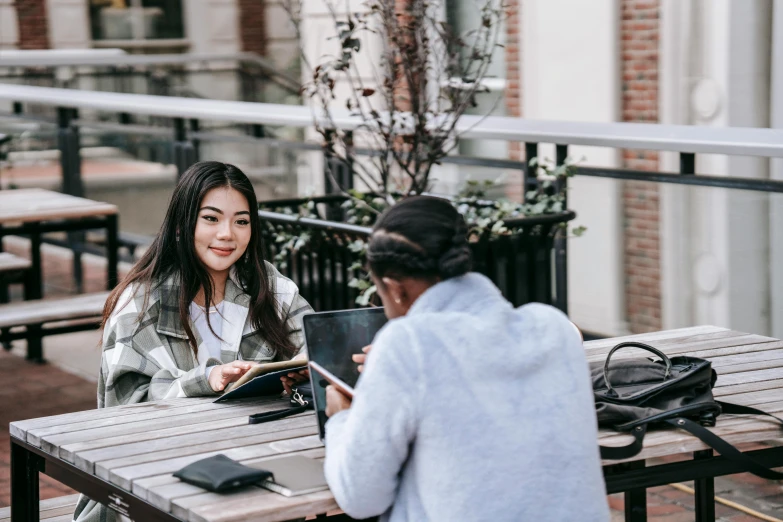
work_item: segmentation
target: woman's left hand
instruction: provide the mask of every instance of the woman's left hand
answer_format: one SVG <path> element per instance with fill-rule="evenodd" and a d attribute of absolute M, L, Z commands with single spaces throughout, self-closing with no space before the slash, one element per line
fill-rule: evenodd
<path fill-rule="evenodd" d="M 285 391 L 286 393 L 291 394 L 292 392 L 292 388 L 299 383 L 309 380 L 309 369 L 305 369 L 298 372 L 292 372 L 280 377 Z"/>
<path fill-rule="evenodd" d="M 329 418 L 339 412 L 350 408 L 352 403 L 351 399 L 346 396 L 333 386 L 329 385 L 326 389 L 326 401 L 327 403 L 325 413 Z"/>
<path fill-rule="evenodd" d="M 290 395 L 292 392 L 292 388 L 297 384 L 309 380 L 309 370 L 305 369 L 298 372 L 292 372 L 280 378 L 284 387 L 285 392 Z M 305 365 L 307 362 L 307 356 L 304 354 L 299 354 L 291 360 L 301 360 Z"/>

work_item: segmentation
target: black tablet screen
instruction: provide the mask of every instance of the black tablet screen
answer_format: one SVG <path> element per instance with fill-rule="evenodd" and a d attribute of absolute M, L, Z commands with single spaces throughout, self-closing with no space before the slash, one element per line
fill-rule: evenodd
<path fill-rule="evenodd" d="M 352 354 L 360 353 L 363 347 L 371 344 L 376 334 L 387 321 L 382 308 L 367 308 L 363 309 L 316 313 L 308 315 L 303 318 L 305 338 L 309 359 L 317 362 L 353 388 L 360 376 L 356 365 L 351 358 Z M 317 376 L 316 372 L 310 372 L 321 438 L 324 436 L 325 411 L 325 388 L 328 384 Z"/>

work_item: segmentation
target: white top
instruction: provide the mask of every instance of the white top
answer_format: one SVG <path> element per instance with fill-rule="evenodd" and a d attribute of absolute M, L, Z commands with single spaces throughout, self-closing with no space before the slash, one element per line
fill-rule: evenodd
<path fill-rule="evenodd" d="M 200 365 L 206 365 L 206 362 L 211 358 L 221 359 L 221 347 L 222 343 L 221 338 L 224 319 L 223 309 L 224 301 L 209 309 L 210 319 L 212 330 L 210 330 L 206 317 L 205 309 L 194 302 L 190 305 L 189 313 L 192 321 L 202 340 L 202 342 L 199 346 L 197 359 Z M 208 379 L 213 365 L 204 370 Z"/>

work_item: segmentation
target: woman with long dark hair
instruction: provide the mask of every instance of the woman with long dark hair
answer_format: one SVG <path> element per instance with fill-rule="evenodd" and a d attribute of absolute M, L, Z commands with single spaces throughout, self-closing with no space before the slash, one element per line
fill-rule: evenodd
<path fill-rule="evenodd" d="M 608 521 L 609 513 L 597 442 L 597 426 L 588 367 L 578 331 L 558 309 L 535 302 L 515 309 L 486 276 L 471 272 L 471 256 L 464 219 L 449 202 L 441 198 L 411 197 L 390 208 L 377 220 L 367 250 L 369 270 L 390 321 L 377 335 L 367 356 L 354 357 L 364 365 L 352 402 L 333 387 L 327 387 L 326 478 L 339 506 L 350 516 L 361 519 L 379 515 L 394 522 L 429 520 Z"/>
<path fill-rule="evenodd" d="M 255 192 L 246 175 L 233 165 L 208 160 L 190 166 L 176 186 L 160 231 L 152 244 L 123 281 L 109 296 L 103 314 L 103 353 L 98 386 L 98 408 L 163 399 L 216 395 L 259 362 L 290 359 L 298 355 L 304 344 L 301 326 L 302 315 L 313 310 L 299 294 L 297 286 L 263 259 Z M 88 506 L 86 497 L 81 498 L 74 518 L 80 520 L 105 520 L 113 515 L 109 511 Z"/>

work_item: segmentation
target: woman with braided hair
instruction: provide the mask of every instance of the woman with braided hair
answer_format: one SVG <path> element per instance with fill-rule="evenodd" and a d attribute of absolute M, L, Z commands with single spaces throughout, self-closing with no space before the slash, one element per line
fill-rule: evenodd
<path fill-rule="evenodd" d="M 327 388 L 326 478 L 339 506 L 353 518 L 381 517 L 393 521 L 460 520 L 529 521 L 608 521 L 609 514 L 597 442 L 597 427 L 588 369 L 580 337 L 565 315 L 550 306 L 533 303 L 514 309 L 487 277 L 471 271 L 471 256 L 463 218 L 446 199 L 411 196 L 380 216 L 369 242 L 367 255 L 370 272 L 390 322 L 378 333 L 369 352 L 352 401 L 332 387 Z"/>

